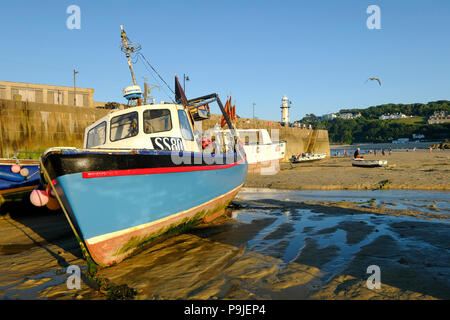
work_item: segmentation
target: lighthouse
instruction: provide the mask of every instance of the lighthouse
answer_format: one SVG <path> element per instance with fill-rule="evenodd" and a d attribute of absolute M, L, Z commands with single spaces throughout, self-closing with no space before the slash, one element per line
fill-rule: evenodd
<path fill-rule="evenodd" d="M 282 113 L 281 124 L 285 126 L 289 126 L 289 110 L 291 102 L 285 94 L 282 99 L 282 106 L 281 104 Z"/>

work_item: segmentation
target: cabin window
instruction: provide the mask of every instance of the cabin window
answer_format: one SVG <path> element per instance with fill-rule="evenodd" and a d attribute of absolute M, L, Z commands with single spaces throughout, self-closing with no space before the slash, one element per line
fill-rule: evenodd
<path fill-rule="evenodd" d="M 102 122 L 90 130 L 89 131 L 87 137 L 87 143 L 86 147 L 89 148 L 104 144 L 105 144 L 106 140 L 106 122 Z"/>
<path fill-rule="evenodd" d="M 172 129 L 172 125 L 170 111 L 167 109 L 150 109 L 143 112 L 144 128 L 144 132 L 149 134 L 154 133 L 166 131 L 170 131 Z"/>
<path fill-rule="evenodd" d="M 193 141 L 194 139 L 190 124 L 189 125 L 189 120 L 184 110 L 178 110 L 179 119 L 182 136 L 185 140 L 189 140 Z"/>
<path fill-rule="evenodd" d="M 116 141 L 127 138 L 135 136 L 138 134 L 138 112 L 132 112 L 130 113 L 114 117 L 111 119 L 110 138 L 111 141 Z"/>

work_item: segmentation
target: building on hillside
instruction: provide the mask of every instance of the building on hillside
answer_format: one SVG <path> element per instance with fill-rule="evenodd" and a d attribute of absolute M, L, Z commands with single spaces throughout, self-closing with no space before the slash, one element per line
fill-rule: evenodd
<path fill-rule="evenodd" d="M 329 113 L 331 114 L 326 114 L 320 117 L 319 116 L 319 120 L 332 120 L 336 118 L 337 118 L 337 114 L 333 113 Z"/>
<path fill-rule="evenodd" d="M 0 99 L 25 101 L 43 103 L 66 105 L 82 107 L 94 107 L 93 97 L 94 89 L 51 85 L 25 83 L 5 81 L 0 81 Z"/>
<path fill-rule="evenodd" d="M 433 115 L 431 115 L 427 122 L 429 124 L 434 124 L 449 123 L 450 121 L 450 115 L 445 111 L 435 111 Z"/>
<path fill-rule="evenodd" d="M 354 114 L 352 113 L 341 113 L 343 114 L 337 113 L 339 114 L 333 113 L 329 113 L 331 114 L 326 114 L 321 116 L 317 118 L 319 121 L 324 120 L 333 120 L 338 118 L 343 119 L 349 120 L 350 119 L 354 119 L 360 117 L 361 117 L 361 113 Z"/>
<path fill-rule="evenodd" d="M 381 120 L 385 120 L 398 119 L 407 118 L 409 117 L 402 113 L 397 113 L 393 114 L 384 114 L 378 118 Z"/>
<path fill-rule="evenodd" d="M 338 115 L 338 118 L 350 120 L 348 119 L 354 119 L 360 117 L 361 117 L 361 113 L 356 114 L 350 113 L 343 113 Z"/>

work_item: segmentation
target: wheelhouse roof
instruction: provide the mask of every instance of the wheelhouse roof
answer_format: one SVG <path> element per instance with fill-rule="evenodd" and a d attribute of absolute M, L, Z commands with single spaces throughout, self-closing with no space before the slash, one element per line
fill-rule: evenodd
<path fill-rule="evenodd" d="M 86 128 L 91 128 L 104 121 L 108 121 L 112 119 L 114 117 L 133 112 L 143 112 L 143 111 L 151 109 L 176 108 L 177 110 L 184 109 L 184 106 L 179 104 L 167 103 L 163 103 L 165 104 L 151 104 L 132 107 L 121 110 L 114 110 L 110 112 L 106 115 L 101 118 L 90 125 Z"/>

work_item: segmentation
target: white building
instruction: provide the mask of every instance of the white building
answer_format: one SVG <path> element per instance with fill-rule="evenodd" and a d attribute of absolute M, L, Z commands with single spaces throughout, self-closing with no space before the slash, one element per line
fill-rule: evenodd
<path fill-rule="evenodd" d="M 353 115 L 350 113 L 341 113 L 343 114 L 339 114 L 339 118 L 344 119 L 351 119 Z"/>
<path fill-rule="evenodd" d="M 381 120 L 385 120 L 396 119 L 408 118 L 409 117 L 402 113 L 397 113 L 393 114 L 384 114 L 378 118 Z"/>
<path fill-rule="evenodd" d="M 326 114 L 321 117 L 321 119 L 328 120 L 332 120 L 336 118 L 337 118 L 337 114 L 333 113 L 329 113 L 331 114 Z"/>

